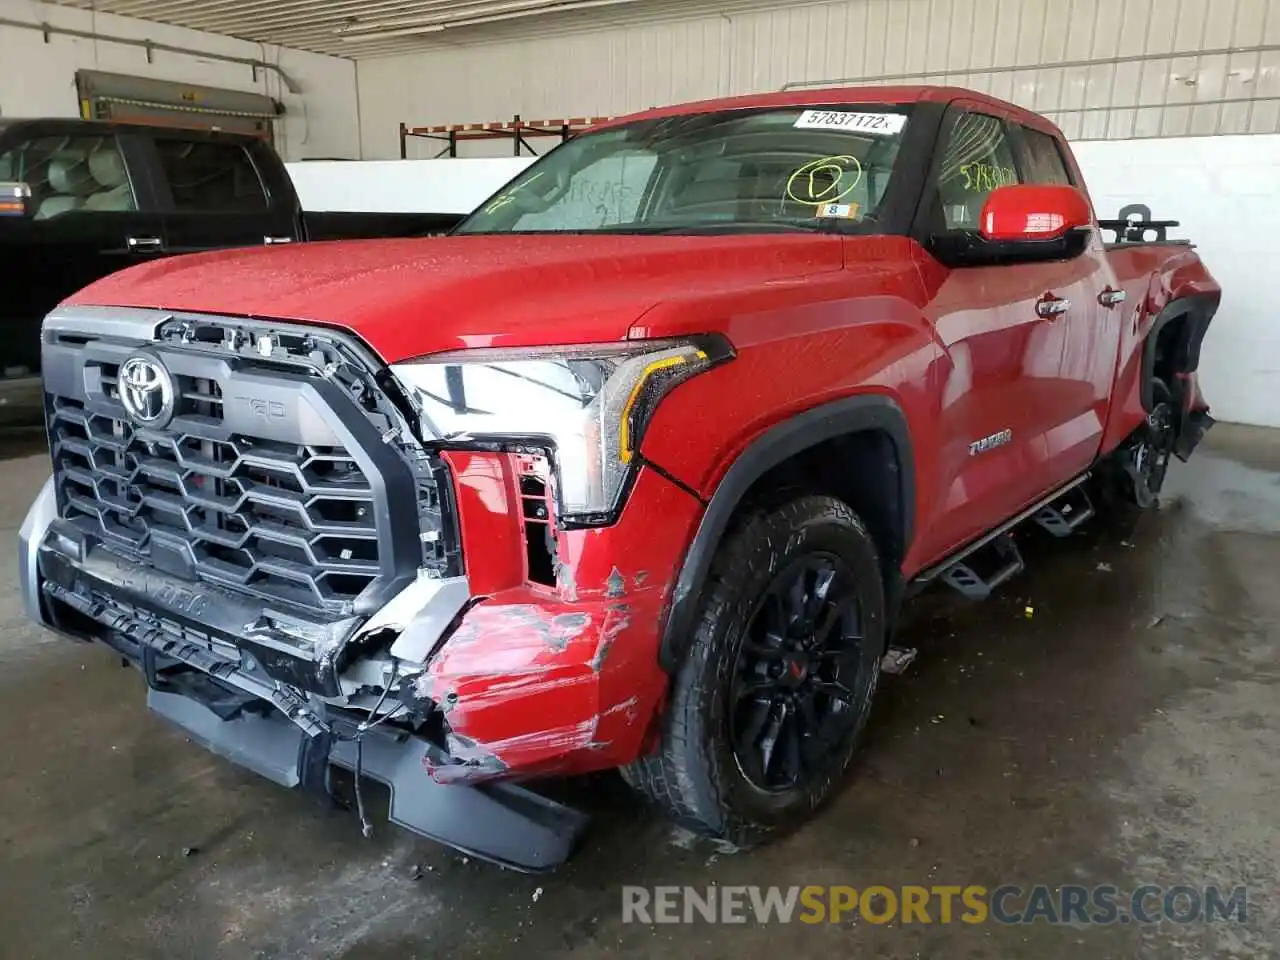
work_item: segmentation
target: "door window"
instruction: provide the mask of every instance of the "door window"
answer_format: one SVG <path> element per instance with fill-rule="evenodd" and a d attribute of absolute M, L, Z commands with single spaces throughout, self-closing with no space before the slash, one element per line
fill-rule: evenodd
<path fill-rule="evenodd" d="M 137 210 L 136 202 L 125 163 L 113 136 L 73 136 L 60 135 L 33 138 L 0 155 L 0 180 L 24 182 L 31 188 L 36 219 L 43 220 L 75 213 L 99 213 Z"/>
<path fill-rule="evenodd" d="M 946 230 L 972 230 L 977 228 L 980 214 L 988 196 L 998 187 L 1021 182 L 1017 168 L 1013 149 L 1005 124 L 997 118 L 982 114 L 961 112 L 953 115 L 944 134 L 937 189 L 939 211 Z"/>
<path fill-rule="evenodd" d="M 252 212 L 267 209 L 268 201 L 261 180 L 247 151 L 239 144 L 209 141 L 195 141 L 176 138 L 156 138 L 156 144 L 163 171 L 171 192 L 176 210 L 180 212 Z"/>
<path fill-rule="evenodd" d="M 1034 129 L 1023 127 L 1022 132 L 1027 162 L 1026 179 L 1028 183 L 1052 185 L 1071 185 L 1071 181 L 1057 141 L 1054 137 Z"/>

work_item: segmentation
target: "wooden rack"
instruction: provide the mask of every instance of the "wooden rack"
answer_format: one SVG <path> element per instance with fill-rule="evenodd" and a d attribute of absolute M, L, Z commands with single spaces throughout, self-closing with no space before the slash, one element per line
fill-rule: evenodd
<path fill-rule="evenodd" d="M 407 159 L 407 146 L 409 138 L 427 139 L 445 144 L 434 157 L 457 157 L 458 143 L 466 141 L 508 139 L 512 141 L 514 155 L 519 157 L 525 149 L 532 155 L 539 155 L 527 139 L 537 137 L 558 137 L 564 142 L 589 128 L 612 118 L 604 117 L 527 121 L 516 114 L 512 121 L 419 127 L 410 127 L 402 122 L 399 126 L 401 159 Z"/>

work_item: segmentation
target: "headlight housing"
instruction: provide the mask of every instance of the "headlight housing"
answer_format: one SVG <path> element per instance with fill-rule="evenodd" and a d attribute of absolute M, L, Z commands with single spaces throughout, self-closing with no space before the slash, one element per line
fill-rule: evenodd
<path fill-rule="evenodd" d="M 550 447 L 556 467 L 558 508 L 562 521 L 599 524 L 616 514 L 637 456 L 643 432 L 662 398 L 680 384 L 733 355 L 730 346 L 719 337 L 688 340 L 659 340 L 603 345 L 461 350 L 394 365 L 390 368 L 417 410 L 422 440 L 440 447 L 495 446 Z"/>

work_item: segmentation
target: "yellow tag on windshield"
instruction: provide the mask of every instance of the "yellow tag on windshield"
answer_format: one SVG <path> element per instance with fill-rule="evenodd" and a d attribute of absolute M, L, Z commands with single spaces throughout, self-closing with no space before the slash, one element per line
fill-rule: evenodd
<path fill-rule="evenodd" d="M 856 203 L 841 204 L 837 203 L 827 203 L 817 206 L 817 217 L 821 219 L 857 219 L 860 211 L 860 205 Z"/>

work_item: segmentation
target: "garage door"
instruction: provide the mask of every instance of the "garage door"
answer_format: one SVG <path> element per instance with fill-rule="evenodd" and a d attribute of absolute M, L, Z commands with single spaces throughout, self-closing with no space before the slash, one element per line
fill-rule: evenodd
<path fill-rule="evenodd" d="M 252 134 L 270 141 L 273 136 L 273 121 L 284 114 L 283 106 L 269 97 L 257 94 L 94 71 L 80 70 L 76 76 L 82 115 L 85 119 L 108 120 Z"/>

